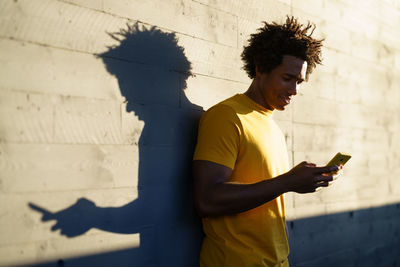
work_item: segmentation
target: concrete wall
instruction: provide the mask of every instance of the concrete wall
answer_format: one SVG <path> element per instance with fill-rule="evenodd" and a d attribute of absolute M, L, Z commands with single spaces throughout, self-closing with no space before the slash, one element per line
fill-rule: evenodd
<path fill-rule="evenodd" d="M 353 155 L 341 178 L 328 188 L 311 195 L 286 194 L 292 266 L 399 266 L 400 202 L 399 162 L 400 158 L 400 37 L 400 1 L 318 1 L 283 0 L 279 1 L 179 0 L 124 1 L 52 0 L 2 0 L 0 4 L 0 216 L 0 265 L 95 266 L 196 266 L 201 237 L 199 221 L 192 208 L 190 166 L 197 120 L 203 111 L 223 99 L 246 90 L 250 82 L 241 68 L 240 53 L 250 34 L 260 27 L 262 21 L 282 21 L 287 13 L 305 22 L 311 20 L 317 24 L 316 37 L 325 37 L 324 66 L 319 66 L 288 109 L 274 114 L 286 136 L 292 164 L 307 160 L 323 165 L 339 150 Z"/>

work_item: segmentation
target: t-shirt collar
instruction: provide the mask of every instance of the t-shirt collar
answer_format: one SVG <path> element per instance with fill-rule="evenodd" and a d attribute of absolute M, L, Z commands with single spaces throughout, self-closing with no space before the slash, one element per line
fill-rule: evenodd
<path fill-rule="evenodd" d="M 252 106 L 255 110 L 260 112 L 266 115 L 271 116 L 273 113 L 273 111 L 268 109 L 257 103 L 246 95 L 242 93 L 238 95 L 245 99 L 248 104 Z"/>

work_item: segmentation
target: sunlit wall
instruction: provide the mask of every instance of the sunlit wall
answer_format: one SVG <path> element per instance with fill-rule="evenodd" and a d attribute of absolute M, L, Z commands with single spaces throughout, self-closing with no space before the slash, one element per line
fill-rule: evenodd
<path fill-rule="evenodd" d="M 352 157 L 340 178 L 328 188 L 310 195 L 286 194 L 286 207 L 292 250 L 291 263 L 296 266 L 326 266 L 339 266 L 335 260 L 364 255 L 363 251 L 379 254 L 395 241 L 372 236 L 379 244 L 354 232 L 344 232 L 344 237 L 328 235 L 349 224 L 355 229 L 391 227 L 391 236 L 398 239 L 399 233 L 400 171 L 400 1 L 382 1 L 246 0 L 133 0 L 129 1 L 45 0 L 1 0 L 0 8 L 0 266 L 43 264 L 58 266 L 108 266 L 112 263 L 121 266 L 195 266 L 202 237 L 199 221 L 192 207 L 190 166 L 197 121 L 204 109 L 232 95 L 246 90 L 251 82 L 243 70 L 240 55 L 249 35 L 261 26 L 261 21 L 283 21 L 286 15 L 293 15 L 306 24 L 309 19 L 316 24 L 315 36 L 325 40 L 323 65 L 317 68 L 286 111 L 274 114 L 286 137 L 290 159 L 293 165 L 305 160 L 324 165 L 338 151 L 349 153 Z M 308 244 L 330 245 L 331 258 L 326 259 L 312 253 L 295 254 Z M 328 223 L 329 229 L 320 226 Z"/>

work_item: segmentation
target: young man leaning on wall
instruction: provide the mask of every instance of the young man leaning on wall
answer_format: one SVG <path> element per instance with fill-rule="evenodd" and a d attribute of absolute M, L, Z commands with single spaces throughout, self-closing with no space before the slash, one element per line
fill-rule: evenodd
<path fill-rule="evenodd" d="M 295 19 L 287 17 L 285 24 L 267 23 L 249 38 L 249 45 L 245 47 L 242 56 L 244 67 L 253 82 L 245 93 L 235 95 L 212 107 L 203 115 L 199 127 L 198 139 L 193 162 L 193 174 L 195 189 L 195 205 L 202 219 L 205 236 L 202 246 L 199 265 L 212 267 L 219 266 L 288 266 L 289 247 L 285 229 L 285 215 L 283 194 L 291 191 L 299 193 L 313 193 L 320 187 L 326 187 L 333 178 L 329 173 L 337 171 L 338 167 L 318 167 L 314 164 L 304 161 L 289 170 L 287 151 L 284 136 L 271 117 L 274 110 L 284 110 L 296 94 L 301 83 L 307 79 L 316 65 L 321 63 L 321 52 L 322 40 L 317 40 L 311 37 L 315 27 L 309 23 L 304 26 Z"/>

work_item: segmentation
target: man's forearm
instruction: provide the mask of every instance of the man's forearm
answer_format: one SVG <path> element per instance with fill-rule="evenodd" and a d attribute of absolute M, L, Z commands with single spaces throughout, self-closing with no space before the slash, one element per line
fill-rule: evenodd
<path fill-rule="evenodd" d="M 218 216 L 239 213 L 249 210 L 266 203 L 289 191 L 289 187 L 284 178 L 290 174 L 285 174 L 274 178 L 265 180 L 252 184 L 245 184 L 225 182 L 212 185 L 203 196 L 203 199 L 197 204 L 199 213 L 202 217 L 213 216 Z"/>

